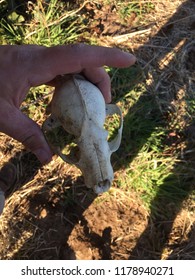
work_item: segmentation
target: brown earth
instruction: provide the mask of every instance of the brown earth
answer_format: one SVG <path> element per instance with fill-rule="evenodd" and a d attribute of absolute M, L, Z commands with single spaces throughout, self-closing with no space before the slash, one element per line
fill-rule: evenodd
<path fill-rule="evenodd" d="M 96 197 L 91 190 L 87 191 L 80 177 L 73 179 L 78 172 L 75 168 L 71 167 L 57 159 L 51 162 L 50 166 L 39 169 L 39 165 L 35 158 L 28 153 L 18 158 L 14 157 L 14 161 L 18 168 L 28 182 L 18 183 L 21 186 L 7 199 L 7 203 L 4 214 L 1 218 L 1 258 L 4 259 L 69 259 L 127 259 L 140 234 L 144 229 L 147 223 L 147 212 L 134 194 L 130 197 L 125 196 L 123 192 L 117 189 L 112 189 L 109 193 Z M 45 178 L 57 170 L 58 175 L 47 180 L 45 185 Z M 27 159 L 30 167 L 26 165 Z M 20 178 L 22 174 L 17 174 Z M 37 174 L 32 178 L 35 173 Z"/>
<path fill-rule="evenodd" d="M 0 155 L 2 167 L 9 160 L 17 166 L 18 179 L 15 189 L 7 195 L 6 206 L 3 214 L 0 218 L 0 259 L 151 259 L 195 259 L 195 219 L 194 215 L 195 205 L 191 203 L 190 207 L 186 200 L 172 220 L 153 221 L 148 210 L 144 206 L 137 194 L 132 191 L 130 195 L 119 189 L 115 182 L 113 187 L 109 192 L 97 197 L 84 186 L 83 180 L 76 168 L 62 162 L 59 158 L 55 157 L 51 163 L 46 166 L 41 167 L 33 155 L 11 138 L 0 134 Z M 142 66 L 157 69 L 153 77 L 159 76 L 159 81 L 165 78 L 166 84 L 161 83 L 156 89 L 163 91 L 163 87 L 169 83 L 168 90 L 170 89 L 170 79 L 172 79 L 171 86 L 175 81 L 171 75 L 173 54 L 167 51 L 171 49 L 182 50 L 178 58 L 185 69 L 182 80 L 187 73 L 193 82 L 194 76 L 194 65 L 192 61 L 194 57 L 194 12 L 195 4 L 193 0 L 187 1 L 172 1 L 165 7 L 164 0 L 156 4 L 155 11 L 148 16 L 146 25 L 141 26 L 135 12 L 122 22 L 116 12 L 117 8 L 114 4 L 110 6 L 97 5 L 90 0 L 81 10 L 86 16 L 90 33 L 99 38 L 101 44 L 108 45 L 113 45 L 127 49 L 136 53 Z M 151 85 L 151 77 L 148 75 L 147 84 Z M 192 81 L 187 88 L 191 91 Z M 172 212 L 171 205 L 167 205 Z M 40 125 L 43 119 L 39 119 Z"/>

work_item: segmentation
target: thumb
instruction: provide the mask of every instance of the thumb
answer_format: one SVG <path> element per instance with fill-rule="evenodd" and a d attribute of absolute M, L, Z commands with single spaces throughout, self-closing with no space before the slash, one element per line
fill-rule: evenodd
<path fill-rule="evenodd" d="M 42 164 L 45 164 L 49 162 L 52 158 L 52 152 L 48 145 L 42 132 L 39 126 L 32 120 L 25 115 L 19 110 L 15 107 L 11 107 L 10 110 L 6 110 L 6 114 L 4 109 L 4 116 L 0 118 L 3 119 L 3 124 L 0 124 L 1 130 L 6 134 L 17 140 L 22 143 L 25 147 L 29 149 L 35 154 Z"/>

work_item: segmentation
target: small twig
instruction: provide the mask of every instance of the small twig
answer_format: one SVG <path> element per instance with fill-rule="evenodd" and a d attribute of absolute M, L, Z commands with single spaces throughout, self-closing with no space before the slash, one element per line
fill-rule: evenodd
<path fill-rule="evenodd" d="M 153 61 L 158 57 L 159 57 L 159 53 L 155 54 L 157 55 L 153 55 L 155 56 L 142 68 L 143 70 L 147 68 L 152 62 Z M 166 47 L 168 47 L 170 43 L 168 43 Z"/>
<path fill-rule="evenodd" d="M 75 226 L 75 224 L 69 220 L 69 219 L 64 216 L 64 218 L 63 216 L 64 220 L 71 224 L 73 226 Z"/>
<path fill-rule="evenodd" d="M 146 48 L 154 48 L 163 49 L 172 50 L 175 48 L 169 47 L 156 45 L 148 44 L 143 45 L 143 43 L 136 43 L 132 42 L 133 47 L 134 46 Z"/>
<path fill-rule="evenodd" d="M 51 250 L 56 250 L 56 247 L 48 247 L 46 248 L 37 249 L 33 252 L 37 252 Z"/>
<path fill-rule="evenodd" d="M 116 40 L 118 42 L 116 43 L 121 43 L 137 35 L 148 33 L 151 31 L 151 28 L 149 28 L 147 29 L 141 30 L 130 33 L 125 34 L 112 37 L 111 38 L 112 40 Z"/>
<path fill-rule="evenodd" d="M 193 15 L 192 15 L 185 17 L 182 18 L 171 22 L 168 22 L 165 26 L 166 28 L 166 26 L 174 24 L 182 21 L 187 19 L 195 17 L 194 13 Z"/>
<path fill-rule="evenodd" d="M 46 98 L 55 92 L 54 91 L 54 90 L 50 91 L 49 93 L 45 94 L 42 96 L 31 102 L 30 103 L 30 104 L 23 106 L 20 108 L 21 111 L 26 109 L 30 107 L 29 106 L 36 104 L 37 102 L 42 100 Z"/>

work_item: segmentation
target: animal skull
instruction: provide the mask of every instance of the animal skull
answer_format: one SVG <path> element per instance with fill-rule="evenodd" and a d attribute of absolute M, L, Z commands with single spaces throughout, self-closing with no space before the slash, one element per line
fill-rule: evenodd
<path fill-rule="evenodd" d="M 101 92 L 97 87 L 79 75 L 67 75 L 56 89 L 51 104 L 51 114 L 47 120 L 43 124 L 43 131 L 53 151 L 61 157 L 65 161 L 71 164 L 75 164 L 81 171 L 84 177 L 86 187 L 93 188 L 94 192 L 98 194 L 107 191 L 110 187 L 114 176 L 113 173 L 113 169 L 110 160 L 111 154 L 117 150 L 120 146 L 123 122 L 120 109 L 114 104 L 110 104 L 106 105 Z M 67 155 L 63 154 L 61 148 L 53 145 L 48 136 L 48 132 L 50 132 L 61 125 L 66 132 L 74 136 L 77 145 L 79 150 L 76 155 L 69 154 Z M 120 117 L 120 126 L 118 130 L 118 133 L 114 140 L 108 142 L 108 132 L 104 127 L 106 115 L 113 115 L 117 113 Z"/>

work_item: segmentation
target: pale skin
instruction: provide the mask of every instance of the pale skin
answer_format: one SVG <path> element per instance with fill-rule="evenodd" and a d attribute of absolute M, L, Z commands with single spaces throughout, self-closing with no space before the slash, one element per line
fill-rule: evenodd
<path fill-rule="evenodd" d="M 86 78 L 97 86 L 101 90 L 106 102 L 111 102 L 111 90 L 110 79 L 103 66 L 107 66 L 121 68 L 129 67 L 134 64 L 136 60 L 134 56 L 115 48 L 111 48 L 95 46 L 91 46 L 82 44 L 73 45 L 59 46 L 47 48 L 42 46 L 31 45 L 13 46 L 0 46 L 0 131 L 12 137 L 22 143 L 35 154 L 42 164 L 48 163 L 52 158 L 52 152 L 47 143 L 39 126 L 32 120 L 25 115 L 20 110 L 20 106 L 24 99 L 28 93 L 30 88 L 45 84 L 49 84 L 56 85 L 52 83 L 56 76 L 72 73 L 80 73 L 84 74 Z"/>

